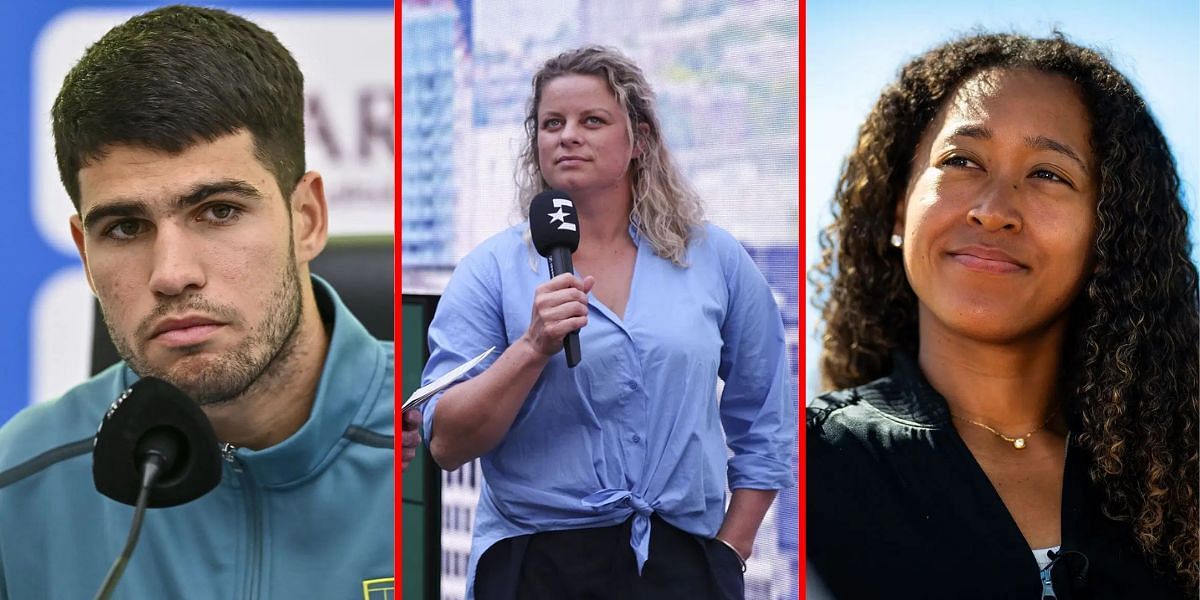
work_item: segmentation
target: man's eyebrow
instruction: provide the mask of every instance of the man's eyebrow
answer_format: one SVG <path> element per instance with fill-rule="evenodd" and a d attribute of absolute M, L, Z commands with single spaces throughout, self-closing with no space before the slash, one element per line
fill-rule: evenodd
<path fill-rule="evenodd" d="M 236 196 L 244 200 L 255 201 L 261 201 L 263 197 L 262 193 L 256 188 L 243 180 L 231 179 L 225 179 L 220 181 L 199 183 L 187 192 L 177 198 L 174 203 L 175 208 L 187 208 L 201 202 L 214 195 L 223 194 L 228 194 Z"/>
<path fill-rule="evenodd" d="M 189 190 L 172 201 L 172 210 L 182 210 L 195 205 L 214 195 L 229 194 L 246 201 L 261 201 L 264 197 L 259 190 L 245 181 L 236 179 L 225 179 L 217 181 L 198 183 Z M 90 232 L 100 220 L 117 217 L 144 217 L 150 213 L 149 204 L 142 200 L 117 200 L 93 208 L 82 216 L 85 231 Z"/>
<path fill-rule="evenodd" d="M 138 217 L 146 215 L 149 211 L 147 203 L 139 200 L 119 200 L 89 209 L 82 217 L 85 231 L 90 232 L 98 222 L 106 218 L 119 217 Z"/>

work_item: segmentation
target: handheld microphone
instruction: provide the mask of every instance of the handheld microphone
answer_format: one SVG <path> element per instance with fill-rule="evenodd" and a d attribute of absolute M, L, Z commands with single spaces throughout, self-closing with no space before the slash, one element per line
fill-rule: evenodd
<path fill-rule="evenodd" d="M 563 273 L 573 272 L 573 265 L 571 255 L 578 247 L 580 237 L 578 221 L 573 203 L 568 194 L 558 190 L 548 190 L 539 194 L 532 199 L 529 210 L 531 238 L 534 245 L 539 254 L 547 258 L 551 278 Z M 568 367 L 574 368 L 581 359 L 579 334 L 577 330 L 569 333 L 564 339 L 564 347 Z"/>
<path fill-rule="evenodd" d="M 145 509 L 176 506 L 198 498 L 216 487 L 221 478 L 220 454 L 215 433 L 203 411 L 181 391 L 165 381 L 146 376 L 136 382 L 116 399 L 104 416 L 95 438 L 93 453 L 93 478 L 96 489 L 102 494 L 121 503 L 135 506 L 133 523 L 124 549 L 110 570 L 96 598 L 108 598 L 114 589 L 137 542 Z"/>

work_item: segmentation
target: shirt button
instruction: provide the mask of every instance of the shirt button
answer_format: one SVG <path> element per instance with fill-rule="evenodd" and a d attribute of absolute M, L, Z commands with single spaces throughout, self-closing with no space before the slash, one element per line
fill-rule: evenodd
<path fill-rule="evenodd" d="M 640 443 L 641 439 L 639 435 L 635 434 L 632 437 L 633 444 L 634 443 Z"/>

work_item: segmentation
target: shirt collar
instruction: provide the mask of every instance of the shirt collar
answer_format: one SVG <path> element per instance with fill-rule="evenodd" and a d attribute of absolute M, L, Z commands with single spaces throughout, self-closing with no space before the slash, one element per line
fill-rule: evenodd
<path fill-rule="evenodd" d="M 641 237 L 640 229 L 636 222 L 634 218 L 631 217 L 631 220 L 628 231 L 634 244 L 636 245 L 640 245 Z"/>

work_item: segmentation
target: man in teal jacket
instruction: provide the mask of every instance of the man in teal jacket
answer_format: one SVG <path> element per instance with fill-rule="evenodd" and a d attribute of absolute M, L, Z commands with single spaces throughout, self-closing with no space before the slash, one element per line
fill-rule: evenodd
<path fill-rule="evenodd" d="M 29 408 L 0 429 L 0 600 L 91 598 L 124 544 L 133 509 L 96 493 L 91 479 L 91 443 L 104 411 L 119 393 L 143 375 L 166 379 L 189 395 L 206 413 L 224 449 L 223 479 L 216 489 L 192 503 L 147 512 L 139 544 L 116 591 L 117 598 L 377 598 L 393 586 L 393 347 L 370 336 L 325 282 L 309 274 L 308 263 L 324 248 L 328 232 L 322 177 L 304 168 L 303 81 L 294 59 L 269 32 L 224 11 L 176 6 L 150 11 L 114 28 L 91 48 L 67 76 L 51 113 L 60 173 L 76 209 L 69 226 L 113 342 L 124 360 L 56 400 Z"/>

